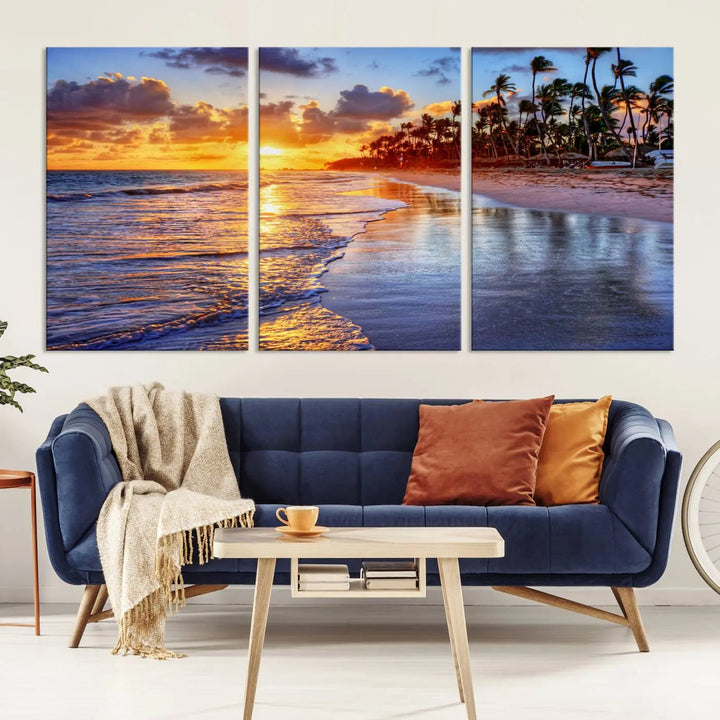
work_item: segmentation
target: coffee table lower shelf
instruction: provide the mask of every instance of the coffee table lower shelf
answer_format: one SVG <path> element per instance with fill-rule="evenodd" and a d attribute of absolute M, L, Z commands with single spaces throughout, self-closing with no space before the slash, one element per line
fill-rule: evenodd
<path fill-rule="evenodd" d="M 384 598 L 388 599 L 409 598 L 426 598 L 426 563 L 425 558 L 415 558 L 415 563 L 418 570 L 418 586 L 414 589 L 392 590 L 375 590 L 364 587 L 362 578 L 350 578 L 350 590 L 322 591 L 299 590 L 299 566 L 300 562 L 298 558 L 292 558 L 290 568 L 290 580 L 291 596 L 295 598 L 335 598 L 339 599 L 360 598 Z"/>

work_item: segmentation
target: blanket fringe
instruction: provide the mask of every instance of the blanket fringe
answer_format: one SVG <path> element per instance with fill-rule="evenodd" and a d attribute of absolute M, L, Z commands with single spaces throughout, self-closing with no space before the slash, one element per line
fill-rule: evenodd
<path fill-rule="evenodd" d="M 118 623 L 119 633 L 117 642 L 111 654 L 117 654 L 122 651 L 124 656 L 129 653 L 161 660 L 186 657 L 185 653 L 176 653 L 159 645 L 155 646 L 137 641 L 136 635 L 147 638 L 153 636 L 169 614 L 174 614 L 186 605 L 185 587 L 182 575 L 182 567 L 195 562 L 195 546 L 198 551 L 197 562 L 202 565 L 211 560 L 215 528 L 253 527 L 254 511 L 248 511 L 240 515 L 222 520 L 213 525 L 207 525 L 159 537 L 156 552 L 156 577 L 160 586 L 124 614 Z"/>
<path fill-rule="evenodd" d="M 166 603 L 162 587 L 158 588 L 122 616 L 118 623 L 119 633 L 116 645 L 112 651 L 114 655 L 122 651 L 123 655 L 132 654 L 160 660 L 185 657 L 185 653 L 177 653 L 158 645 L 152 645 L 138 641 L 136 638 L 138 634 L 142 637 L 150 637 L 157 633 L 158 625 L 166 619 Z"/>
<path fill-rule="evenodd" d="M 164 590 L 169 613 L 173 614 L 186 605 L 184 584 L 182 576 L 182 567 L 196 562 L 202 566 L 212 559 L 212 552 L 215 528 L 253 527 L 254 511 L 251 510 L 230 518 L 223 519 L 214 524 L 202 526 L 163 536 L 159 539 L 156 557 L 156 578 Z M 177 564 L 176 548 L 180 550 L 180 565 Z M 197 561 L 194 555 L 197 547 Z"/>

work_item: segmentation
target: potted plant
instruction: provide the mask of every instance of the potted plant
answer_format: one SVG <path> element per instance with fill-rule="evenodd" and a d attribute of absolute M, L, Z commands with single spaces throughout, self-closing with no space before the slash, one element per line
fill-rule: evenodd
<path fill-rule="evenodd" d="M 23 383 L 12 380 L 8 375 L 8 371 L 21 367 L 24 367 L 45 372 L 49 371 L 45 368 L 33 362 L 35 355 L 29 354 L 20 357 L 10 356 L 0 356 L 0 405 L 8 404 L 15 407 L 22 412 L 22 407 L 15 398 L 16 393 L 32 393 L 36 392 L 33 388 Z M 9 324 L 5 321 L 0 321 L 0 338 L 3 335 Z"/>

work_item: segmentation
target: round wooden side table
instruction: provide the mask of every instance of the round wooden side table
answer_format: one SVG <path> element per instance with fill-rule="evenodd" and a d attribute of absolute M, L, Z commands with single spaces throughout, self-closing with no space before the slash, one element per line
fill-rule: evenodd
<path fill-rule="evenodd" d="M 36 484 L 35 475 L 31 472 L 26 471 L 4 470 L 0 469 L 0 490 L 18 488 L 29 488 L 31 495 L 31 513 L 34 573 L 34 624 L 20 623 L 0 623 L 1 626 L 35 627 L 35 635 L 40 635 L 39 592 L 38 565 L 37 534 L 36 503 Z"/>

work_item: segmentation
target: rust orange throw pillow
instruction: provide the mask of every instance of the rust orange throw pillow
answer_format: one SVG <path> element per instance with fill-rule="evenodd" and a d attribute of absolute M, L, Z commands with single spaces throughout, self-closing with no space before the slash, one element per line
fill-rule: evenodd
<path fill-rule="evenodd" d="M 539 458 L 535 498 L 536 504 L 547 506 L 578 503 L 597 503 L 599 485 L 604 458 L 603 445 L 606 433 L 611 396 L 606 396 L 595 402 L 570 403 L 553 405 L 550 411 L 547 428 Z"/>
<path fill-rule="evenodd" d="M 418 439 L 413 456 L 411 470 L 403 503 L 407 505 L 431 505 L 452 504 L 475 505 L 535 505 L 533 498 L 538 459 L 553 395 L 541 399 L 501 402 L 478 402 L 452 406 L 420 405 Z"/>

